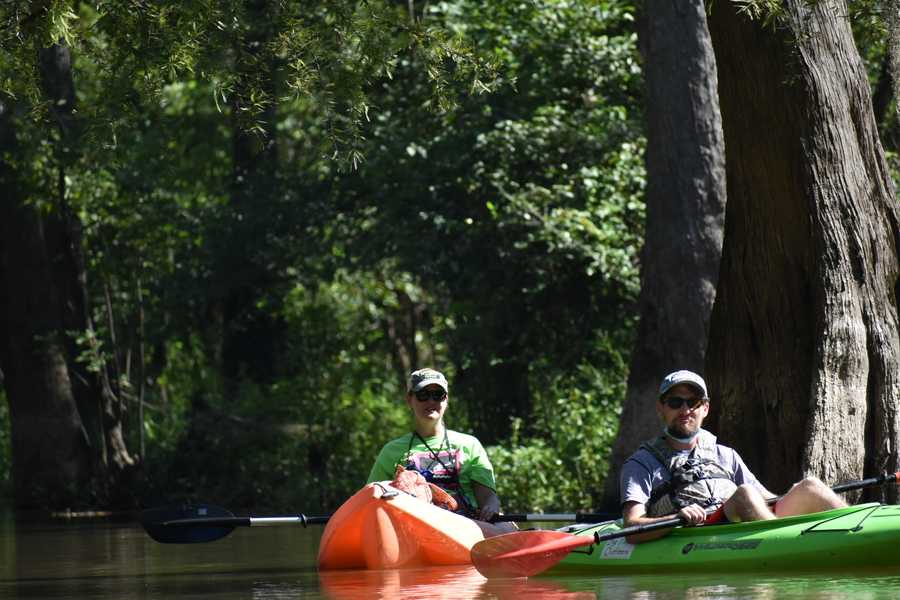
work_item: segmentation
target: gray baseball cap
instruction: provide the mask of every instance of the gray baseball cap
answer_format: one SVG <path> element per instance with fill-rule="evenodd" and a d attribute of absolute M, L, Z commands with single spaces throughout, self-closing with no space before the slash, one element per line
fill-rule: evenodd
<path fill-rule="evenodd" d="M 444 375 L 440 372 L 430 368 L 425 368 L 414 371 L 410 376 L 408 383 L 408 392 L 413 393 L 418 391 L 432 384 L 440 386 L 446 392 L 448 392 L 448 384 Z"/>
<path fill-rule="evenodd" d="M 702 397 L 708 400 L 708 394 L 706 384 L 703 378 L 699 375 L 691 371 L 685 370 L 679 370 L 669 374 L 662 380 L 659 390 L 659 397 L 663 396 L 673 387 L 680 384 L 688 384 L 702 392 Z"/>

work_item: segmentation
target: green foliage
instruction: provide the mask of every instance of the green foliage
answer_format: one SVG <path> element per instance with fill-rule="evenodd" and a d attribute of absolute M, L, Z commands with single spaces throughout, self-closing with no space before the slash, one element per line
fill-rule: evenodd
<path fill-rule="evenodd" d="M 67 333 L 72 338 L 79 349 L 79 353 L 76 358 L 76 362 L 83 364 L 88 372 L 97 373 L 101 371 L 106 363 L 109 359 L 109 355 L 104 352 L 102 348 L 102 340 L 98 338 L 95 330 L 88 330 L 84 331 L 71 331 Z"/>
<path fill-rule="evenodd" d="M 193 398 L 213 398 L 221 395 L 220 382 L 214 375 L 205 356 L 201 340 L 195 335 L 185 341 L 173 340 L 166 346 L 165 367 L 148 388 L 146 401 L 150 407 L 144 419 L 144 433 L 150 452 L 160 454 L 155 457 L 151 454 L 148 463 L 177 461 L 176 451 L 179 439 L 186 429 Z"/>
<path fill-rule="evenodd" d="M 900 187 L 900 157 L 897 152 L 900 147 L 900 131 L 898 127 L 897 104 L 895 96 L 896 85 L 890 71 L 890 46 L 898 42 L 891 42 L 890 5 L 870 0 L 862 0 L 849 6 L 851 24 L 856 44 L 867 70 L 878 127 L 887 162 L 895 187 Z"/>
<path fill-rule="evenodd" d="M 350 254 L 362 262 L 392 257 L 403 270 L 414 273 L 439 301 L 436 309 L 449 326 L 443 331 L 458 375 L 455 386 L 479 435 L 490 443 L 507 435 L 510 415 L 527 419 L 537 397 L 530 385 L 545 387 L 559 372 L 595 361 L 597 338 L 614 338 L 622 348 L 630 342 L 631 317 L 638 286 L 637 252 L 642 238 L 644 177 L 639 74 L 631 5 L 621 3 L 547 2 L 445 2 L 436 4 L 429 16 L 472 38 L 480 52 L 491 53 L 500 61 L 504 81 L 492 95 L 464 98 L 452 112 L 430 112 L 426 81 L 415 55 L 400 63 L 393 77 L 403 88 L 384 86 L 380 104 L 391 109 L 372 122 L 367 162 L 355 177 L 338 179 L 336 194 L 353 207 L 352 217 L 342 224 Z"/>
<path fill-rule="evenodd" d="M 525 438 L 522 420 L 515 419 L 510 439 L 502 444 L 487 448 L 497 475 L 499 493 L 506 511 L 589 511 L 599 505 L 603 494 L 603 485 L 608 469 L 608 454 L 618 428 L 618 415 L 625 389 L 626 366 L 620 354 L 613 351 L 611 358 L 616 367 L 603 369 L 583 365 L 574 372 L 557 376 L 540 394 L 541 412 L 535 416 L 537 434 Z"/>
<path fill-rule="evenodd" d="M 40 12 L 26 25 L 19 14 L 0 7 L 0 94 L 16 100 L 25 146 L 18 160 L 36 203 L 53 211 L 58 174 L 65 174 L 65 200 L 82 220 L 96 329 L 81 341 L 92 368 L 117 359 L 133 401 L 143 371 L 147 404 L 143 422 L 127 433 L 130 450 L 145 436 L 145 499 L 191 498 L 258 510 L 299 508 L 307 512 L 332 510 L 364 481 L 379 446 L 410 426 L 401 391 L 409 369 L 432 364 L 448 373 L 455 394 L 448 422 L 454 429 L 473 430 L 490 445 L 506 508 L 587 507 L 602 484 L 634 326 L 644 186 L 640 75 L 630 2 L 571 0 L 412 3 L 377 2 L 271 3 L 275 12 L 254 11 L 252 1 L 125 3 L 106 0 L 78 6 L 77 19 L 55 2 L 56 15 Z M 61 144 L 41 100 L 33 55 L 51 31 L 67 40 L 75 57 L 79 122 L 70 144 Z M 236 175 L 239 139 L 262 157 L 245 180 Z M 109 294 L 116 342 L 105 310 Z M 236 347 L 240 355 L 228 363 L 223 356 Z"/>
<path fill-rule="evenodd" d="M 330 511 L 364 482 L 375 456 L 387 437 L 401 434 L 408 426 L 407 410 L 402 401 L 404 378 L 392 365 L 382 328 L 386 315 L 396 309 L 398 289 L 409 296 L 420 294 L 402 274 L 338 272 L 333 282 L 313 286 L 295 285 L 284 299 L 286 346 L 277 367 L 278 377 L 271 383 L 259 384 L 243 379 L 232 402 L 223 402 L 221 393 L 204 386 L 206 369 L 201 355 L 186 356 L 182 348 L 170 356 L 168 369 L 159 384 L 192 395 L 193 414 L 181 411 L 186 420 L 175 423 L 176 427 L 159 426 L 162 433 L 176 432 L 176 437 L 163 437 L 169 456 L 157 455 L 152 462 L 163 465 L 178 463 L 172 470 L 158 475 L 185 497 L 214 496 L 218 502 L 243 507 L 281 509 L 300 506 L 305 511 Z"/>
<path fill-rule="evenodd" d="M 61 42 L 73 50 L 79 70 L 91 76 L 78 82 L 99 91 L 79 107 L 79 115 L 87 139 L 102 146 L 118 145 L 142 118 L 145 106 L 159 101 L 167 85 L 196 78 L 211 86 L 211 98 L 222 112 L 230 111 L 246 131 L 265 134 L 267 112 L 280 103 L 301 99 L 315 108 L 327 127 L 322 141 L 347 164 L 359 164 L 362 125 L 369 117 L 368 89 L 373 81 L 391 75 L 400 53 L 412 48 L 427 66 L 435 102 L 449 108 L 456 102 L 452 92 L 460 87 L 478 92 L 489 90 L 495 75 L 493 65 L 474 53 L 464 39 L 405 17 L 403 5 L 388 1 L 337 0 L 312 7 L 307 3 L 260 3 L 232 0 L 221 2 L 185 2 L 174 0 L 133 5 L 112 0 L 78 4 L 77 15 L 69 2 L 56 0 L 45 6 L 32 2 L 7 3 L 0 6 L 0 95 L 30 105 L 31 118 L 49 125 L 34 56 L 39 49 Z M 281 82 L 284 91 L 273 92 L 271 82 Z"/>
<path fill-rule="evenodd" d="M 776 20 L 785 15 L 785 10 L 781 0 L 730 0 L 736 5 L 738 13 L 746 16 L 751 19 L 760 21 L 766 26 L 771 26 Z"/>

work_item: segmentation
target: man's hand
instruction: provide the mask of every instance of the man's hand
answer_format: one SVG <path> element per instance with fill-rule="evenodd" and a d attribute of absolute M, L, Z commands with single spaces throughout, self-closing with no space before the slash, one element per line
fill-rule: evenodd
<path fill-rule="evenodd" d="M 706 521 L 707 515 L 706 511 L 700 506 L 695 504 L 691 504 L 678 511 L 677 516 L 684 520 L 687 526 L 696 526 L 701 525 Z"/>

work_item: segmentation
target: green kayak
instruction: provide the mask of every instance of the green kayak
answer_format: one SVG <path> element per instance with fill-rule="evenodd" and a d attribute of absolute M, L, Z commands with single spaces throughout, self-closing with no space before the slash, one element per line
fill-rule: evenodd
<path fill-rule="evenodd" d="M 900 566 L 900 506 L 869 503 L 807 515 L 747 523 L 676 528 L 664 538 L 640 544 L 629 544 L 622 538 L 615 538 L 594 546 L 585 546 L 586 550 L 574 550 L 547 572 L 548 574 L 583 573 L 621 574 L 632 573 L 769 571 L 774 570 L 818 570 L 844 568 Z M 605 523 L 577 529 L 574 534 L 587 536 L 610 533 L 621 528 L 617 523 Z"/>

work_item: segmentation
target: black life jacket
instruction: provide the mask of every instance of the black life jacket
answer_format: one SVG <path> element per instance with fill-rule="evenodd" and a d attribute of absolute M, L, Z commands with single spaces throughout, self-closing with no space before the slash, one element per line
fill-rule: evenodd
<path fill-rule="evenodd" d="M 733 480 L 733 473 L 729 472 L 717 462 L 716 437 L 708 431 L 701 429 L 698 438 L 698 442 L 690 452 L 677 451 L 668 444 L 664 436 L 644 442 L 641 447 L 651 453 L 670 473 L 671 479 L 653 489 L 647 505 L 647 515 L 653 517 L 671 514 L 690 504 L 697 504 L 704 507 L 718 506 L 738 489 Z"/>

